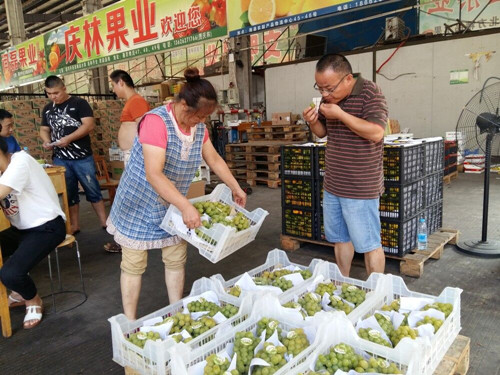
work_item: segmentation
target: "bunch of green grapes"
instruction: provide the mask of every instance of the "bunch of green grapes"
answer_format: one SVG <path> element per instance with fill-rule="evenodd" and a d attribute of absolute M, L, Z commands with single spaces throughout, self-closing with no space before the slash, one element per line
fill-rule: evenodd
<path fill-rule="evenodd" d="M 342 290 L 341 297 L 349 302 L 354 304 L 356 306 L 360 305 L 365 299 L 366 295 L 366 292 L 353 285 L 352 285 L 345 283 L 343 284 L 342 285 Z"/>
<path fill-rule="evenodd" d="M 160 334 L 156 332 L 148 331 L 150 332 L 138 332 L 128 335 L 130 336 L 126 339 L 135 345 L 143 349 L 145 345 L 147 340 L 158 341 L 156 340 L 161 340 L 160 338 Z"/>
<path fill-rule="evenodd" d="M 253 280 L 256 285 L 269 285 L 271 284 L 271 280 L 270 278 L 260 277 L 254 277 Z"/>
<path fill-rule="evenodd" d="M 283 307 L 288 308 L 289 308 L 300 311 L 302 308 L 302 306 L 297 302 L 291 301 L 284 304 L 283 303 Z"/>
<path fill-rule="evenodd" d="M 206 363 L 204 370 L 204 375 L 211 375 L 222 374 L 229 368 L 230 364 L 229 360 L 226 358 L 221 357 L 215 354 L 212 354 L 206 358 L 207 365 Z"/>
<path fill-rule="evenodd" d="M 330 303 L 329 305 L 333 308 L 340 311 L 344 311 L 346 315 L 350 313 L 353 310 L 351 306 L 345 302 L 339 297 L 335 295 L 331 295 L 330 298 Z"/>
<path fill-rule="evenodd" d="M 299 271 L 299 272 L 303 278 L 305 280 L 306 280 L 312 277 L 312 274 L 310 270 L 308 269 L 303 270 Z"/>
<path fill-rule="evenodd" d="M 390 335 L 394 329 L 394 327 L 391 321 L 390 317 L 387 316 L 383 314 L 377 313 L 375 315 L 376 320 L 387 335 L 390 336 Z"/>
<path fill-rule="evenodd" d="M 280 277 L 272 282 L 272 286 L 278 287 L 283 291 L 285 291 L 292 288 L 293 286 L 293 285 L 292 281 L 288 280 L 283 277 Z"/>
<path fill-rule="evenodd" d="M 388 305 L 386 305 L 382 306 L 381 310 L 386 311 L 395 311 L 399 312 L 400 306 L 400 301 L 399 299 L 395 299 Z"/>
<path fill-rule="evenodd" d="M 390 343 L 384 339 L 382 337 L 380 332 L 374 329 L 366 328 L 360 328 L 358 331 L 358 335 L 362 338 L 369 341 L 385 346 L 392 348 L 392 347 L 391 343 Z"/>
<path fill-rule="evenodd" d="M 290 331 L 285 335 L 281 337 L 281 341 L 286 348 L 289 355 L 297 356 L 301 352 L 310 345 L 309 341 L 303 329 L 298 328 Z"/>
<path fill-rule="evenodd" d="M 331 348 L 327 354 L 319 355 L 315 365 L 315 371 L 325 370 L 332 374 L 334 374 L 339 369 L 346 372 L 352 369 L 358 371 L 358 369 L 363 370 L 364 367 L 368 368 L 368 362 L 364 360 L 361 356 L 356 354 L 351 346 L 341 343 Z"/>
<path fill-rule="evenodd" d="M 360 371 L 356 370 L 357 372 L 364 373 L 364 372 L 368 373 L 391 374 L 403 374 L 399 369 L 396 364 L 385 360 L 382 358 L 377 359 L 372 356 L 368 361 L 364 360 L 360 365 Z M 368 367 L 365 367 L 367 363 Z"/>
<path fill-rule="evenodd" d="M 277 320 L 266 318 L 262 318 L 257 324 L 257 337 L 260 337 L 263 331 L 266 331 L 266 335 L 265 338 L 266 340 L 270 338 L 276 330 L 278 331 L 278 335 L 281 335 L 282 330 L 279 326 L 279 322 Z"/>
<path fill-rule="evenodd" d="M 228 305 L 223 306 L 220 311 L 226 318 L 230 318 L 237 314 L 239 310 L 239 308 L 231 304 L 226 304 Z"/>
<path fill-rule="evenodd" d="M 203 219 L 202 224 L 205 228 L 209 229 L 213 226 L 212 225 L 208 220 L 204 220 Z"/>
<path fill-rule="evenodd" d="M 246 229 L 250 227 L 250 222 L 248 218 L 241 212 L 238 212 L 234 218 L 233 217 L 232 226 L 234 227 L 238 230 L 236 231 L 241 231 Z"/>
<path fill-rule="evenodd" d="M 236 285 L 229 289 L 229 294 L 235 296 L 235 297 L 239 297 L 241 294 L 241 287 Z"/>
<path fill-rule="evenodd" d="M 266 271 L 262 273 L 262 278 L 268 279 L 270 280 L 274 280 L 281 277 L 292 273 L 292 271 L 282 268 L 284 269 L 276 269 L 272 271 Z"/>
<path fill-rule="evenodd" d="M 196 228 L 195 231 L 196 235 L 201 239 L 214 246 L 218 245 L 217 244 L 217 241 L 203 232 L 198 228 Z"/>
<path fill-rule="evenodd" d="M 418 322 L 417 323 L 417 327 L 425 324 L 429 324 L 433 325 L 434 329 L 434 332 L 437 332 L 442 325 L 443 324 L 443 320 L 435 318 L 429 316 L 425 316 L 424 319 L 423 319 Z"/>
<path fill-rule="evenodd" d="M 259 341 L 251 332 L 237 332 L 235 336 L 234 351 L 237 355 L 237 359 L 236 368 L 240 374 L 247 374 L 248 372 L 250 363 L 254 356 L 254 348 L 258 345 Z"/>
<path fill-rule="evenodd" d="M 412 339 L 416 339 L 417 335 L 418 337 L 418 332 L 408 326 L 401 326 L 396 330 L 395 330 L 391 333 L 390 338 L 392 342 L 394 347 L 396 347 L 399 342 L 405 337 L 409 337 Z"/>
<path fill-rule="evenodd" d="M 216 321 L 212 318 L 207 316 L 203 316 L 192 324 L 191 328 L 193 332 L 190 332 L 193 337 L 196 337 L 206 332 L 217 325 Z"/>
<path fill-rule="evenodd" d="M 445 303 L 435 302 L 436 303 L 426 305 L 422 310 L 436 309 L 444 313 L 446 318 L 450 315 L 453 310 L 453 305 L 449 303 Z"/>
<path fill-rule="evenodd" d="M 163 321 L 155 325 L 159 325 L 171 322 L 173 323 L 170 333 L 180 333 L 183 329 L 187 329 L 188 333 L 193 321 L 190 314 L 186 314 L 178 313 L 173 316 L 165 318 Z"/>
<path fill-rule="evenodd" d="M 321 298 L 318 294 L 311 292 L 309 292 L 299 299 L 298 302 L 306 312 L 308 316 L 313 316 L 318 312 L 322 310 L 321 302 Z"/>
<path fill-rule="evenodd" d="M 203 298 L 198 299 L 200 300 L 190 302 L 187 307 L 188 307 L 189 312 L 193 313 L 194 312 L 203 312 L 208 311 L 210 316 L 212 317 L 218 312 L 221 310 L 220 306 L 212 302 L 208 301 Z"/>
<path fill-rule="evenodd" d="M 336 289 L 336 287 L 334 283 L 332 282 L 328 283 L 319 283 L 316 288 L 315 292 L 321 296 L 325 295 L 324 294 L 324 293 L 328 293 L 329 295 L 333 295 L 333 294 Z"/>
<path fill-rule="evenodd" d="M 273 374 L 287 363 L 284 355 L 286 352 L 286 348 L 283 346 L 274 346 L 272 343 L 266 342 L 264 344 L 264 348 L 260 350 L 256 353 L 255 357 L 264 360 L 272 366 L 256 366 L 253 368 L 252 375 L 271 375 Z"/>

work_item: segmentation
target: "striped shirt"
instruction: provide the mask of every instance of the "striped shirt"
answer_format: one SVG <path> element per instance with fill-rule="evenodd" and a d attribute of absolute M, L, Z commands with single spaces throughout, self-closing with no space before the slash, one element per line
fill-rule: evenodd
<path fill-rule="evenodd" d="M 324 189 L 330 193 L 340 197 L 355 199 L 377 199 L 384 192 L 383 179 L 383 139 L 376 143 L 361 137 L 352 131 L 340 121 L 335 119 L 326 121 L 328 141 L 326 151 L 326 170 L 324 184 Z M 356 81 L 350 95 L 338 104 L 344 111 L 352 115 L 385 128 L 387 120 L 388 111 L 386 101 L 380 89 L 374 82 L 363 79 L 360 75 L 355 75 Z"/>

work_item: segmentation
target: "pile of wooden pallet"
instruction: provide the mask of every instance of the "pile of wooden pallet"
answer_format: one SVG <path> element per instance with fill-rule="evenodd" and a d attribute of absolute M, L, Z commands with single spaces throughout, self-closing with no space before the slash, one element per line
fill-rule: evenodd
<path fill-rule="evenodd" d="M 251 141 L 247 143 L 231 144 L 226 145 L 226 162 L 236 179 L 246 181 L 249 185 L 254 186 L 258 183 L 265 184 L 271 188 L 278 188 L 281 182 L 280 179 L 280 146 L 294 143 L 297 141 Z"/>
<path fill-rule="evenodd" d="M 307 126 L 303 125 L 268 125 L 270 126 L 252 127 L 247 130 L 248 141 L 292 141 L 296 142 L 303 141 L 307 141 L 309 133 Z"/>

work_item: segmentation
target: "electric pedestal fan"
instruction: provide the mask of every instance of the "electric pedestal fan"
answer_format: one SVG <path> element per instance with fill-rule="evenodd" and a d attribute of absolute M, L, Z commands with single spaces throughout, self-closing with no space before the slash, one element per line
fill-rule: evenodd
<path fill-rule="evenodd" d="M 488 81 L 492 79 L 500 80 L 498 77 L 491 77 L 486 80 L 481 91 L 476 94 L 467 104 L 463 110 L 459 118 L 456 129 L 458 138 L 458 132 L 461 132 L 463 141 L 463 148 L 471 150 L 479 149 L 483 151 L 485 155 L 484 188 L 483 199 L 482 233 L 481 240 L 475 239 L 466 239 L 458 243 L 457 246 L 460 250 L 480 256 L 500 256 L 500 241 L 487 239 L 488 227 L 488 217 L 490 173 L 492 154 L 497 157 L 500 155 L 500 82 L 495 83 L 487 86 Z M 457 146 L 459 141 L 457 137 Z"/>

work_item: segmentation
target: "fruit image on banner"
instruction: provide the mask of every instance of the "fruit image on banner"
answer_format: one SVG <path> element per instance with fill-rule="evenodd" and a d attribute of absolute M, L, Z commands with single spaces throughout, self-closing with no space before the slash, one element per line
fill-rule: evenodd
<path fill-rule="evenodd" d="M 385 0 L 362 1 L 354 0 L 235 0 L 227 2 L 228 12 L 228 28 L 231 36 L 235 36 L 255 32 L 262 31 L 271 28 L 288 25 L 294 23 L 305 21 L 340 11 L 362 6 L 374 4 Z"/>

